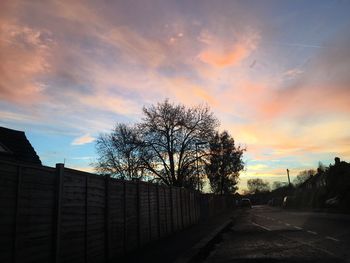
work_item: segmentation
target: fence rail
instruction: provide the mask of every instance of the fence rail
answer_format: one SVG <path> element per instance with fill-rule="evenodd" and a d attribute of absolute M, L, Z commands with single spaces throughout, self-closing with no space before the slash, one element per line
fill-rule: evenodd
<path fill-rule="evenodd" d="M 57 164 L 55 168 L 39 166 L 30 166 L 12 162 L 0 161 L 0 262 L 85 262 L 110 262 L 129 252 L 141 247 L 150 242 L 161 238 L 194 224 L 201 220 L 224 211 L 232 206 L 232 197 L 205 195 L 182 188 L 170 187 L 143 182 L 125 181 L 66 168 L 61 164 Z"/>

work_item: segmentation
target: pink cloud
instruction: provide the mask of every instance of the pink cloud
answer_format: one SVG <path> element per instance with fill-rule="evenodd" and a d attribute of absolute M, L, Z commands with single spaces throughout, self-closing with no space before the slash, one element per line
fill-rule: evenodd
<path fill-rule="evenodd" d="M 43 74 L 49 72 L 50 66 L 48 62 L 50 39 L 47 38 L 46 32 L 23 26 L 5 21 L 1 21 L 0 50 L 0 57 L 1 61 L 0 72 L 0 99 L 26 104 L 30 104 L 36 101 L 40 101 L 44 98 L 43 91 L 46 89 L 44 83 L 40 82 L 38 78 Z"/>
<path fill-rule="evenodd" d="M 223 43 L 215 38 L 207 32 L 203 32 L 200 36 L 199 40 L 208 45 L 202 50 L 198 56 L 201 61 L 205 63 L 214 67 L 223 68 L 230 66 L 237 66 L 253 52 L 257 47 L 259 36 L 255 33 L 253 34 L 251 33 L 237 37 L 237 40 L 233 44 Z"/>

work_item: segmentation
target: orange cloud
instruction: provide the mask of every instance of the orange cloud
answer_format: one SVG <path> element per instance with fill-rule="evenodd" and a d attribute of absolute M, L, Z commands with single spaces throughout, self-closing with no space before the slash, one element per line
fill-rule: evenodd
<path fill-rule="evenodd" d="M 217 40 L 207 32 L 205 34 L 200 36 L 200 41 L 208 45 L 198 56 L 201 61 L 205 63 L 214 67 L 222 68 L 230 66 L 235 66 L 239 64 L 245 59 L 256 49 L 259 38 L 257 34 L 250 33 L 245 36 L 240 37 L 235 43 L 230 45 L 226 43 L 223 43 Z"/>
<path fill-rule="evenodd" d="M 201 61 L 210 65 L 218 67 L 224 67 L 236 65 L 239 63 L 249 55 L 251 50 L 246 46 L 240 43 L 234 45 L 232 49 L 227 53 L 221 51 L 207 50 L 200 53 L 199 57 Z"/>

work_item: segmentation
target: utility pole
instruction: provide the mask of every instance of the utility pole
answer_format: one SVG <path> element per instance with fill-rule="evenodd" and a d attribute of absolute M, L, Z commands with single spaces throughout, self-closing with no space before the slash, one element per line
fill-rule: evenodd
<path fill-rule="evenodd" d="M 289 187 L 291 187 L 291 185 L 289 173 L 289 169 L 287 169 L 287 173 L 288 179 Z"/>

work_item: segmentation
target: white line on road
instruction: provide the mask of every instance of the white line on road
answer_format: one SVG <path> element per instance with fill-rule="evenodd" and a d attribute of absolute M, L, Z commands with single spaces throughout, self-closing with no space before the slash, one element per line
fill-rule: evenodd
<path fill-rule="evenodd" d="M 288 223 L 285 223 L 286 226 L 292 226 Z"/>
<path fill-rule="evenodd" d="M 307 232 L 314 235 L 317 235 L 317 232 L 311 231 L 308 230 Z"/>
<path fill-rule="evenodd" d="M 328 236 L 325 238 L 333 241 L 337 242 L 341 241 L 337 239 L 329 236 Z"/>
<path fill-rule="evenodd" d="M 252 224 L 261 228 L 268 231 L 270 231 L 272 230 L 264 226 L 257 224 L 253 222 L 252 223 Z"/>
<path fill-rule="evenodd" d="M 282 221 L 278 220 L 278 223 L 284 223 Z"/>
<path fill-rule="evenodd" d="M 296 226 L 294 226 L 295 229 L 302 230 L 303 228 Z"/>

